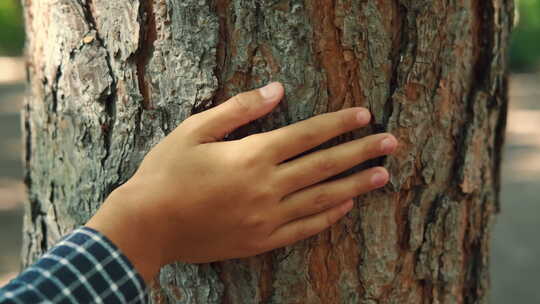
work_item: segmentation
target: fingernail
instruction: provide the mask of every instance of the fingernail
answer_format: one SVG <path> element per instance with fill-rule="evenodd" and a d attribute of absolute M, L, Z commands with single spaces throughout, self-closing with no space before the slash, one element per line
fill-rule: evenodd
<path fill-rule="evenodd" d="M 384 186 L 387 182 L 388 178 L 388 174 L 379 172 L 377 173 L 376 173 L 372 176 L 371 181 L 374 186 L 379 187 Z"/>
<path fill-rule="evenodd" d="M 274 82 L 269 84 L 264 87 L 260 88 L 260 92 L 265 102 L 270 103 L 275 102 L 281 92 L 281 84 L 277 82 Z"/>
<path fill-rule="evenodd" d="M 370 119 L 371 119 L 371 115 L 370 114 L 367 110 L 363 109 L 357 113 L 357 121 L 361 124 L 365 124 L 369 123 Z"/>
<path fill-rule="evenodd" d="M 381 150 L 385 153 L 389 153 L 393 151 L 396 147 L 397 145 L 397 141 L 392 137 L 388 137 L 381 141 Z"/>

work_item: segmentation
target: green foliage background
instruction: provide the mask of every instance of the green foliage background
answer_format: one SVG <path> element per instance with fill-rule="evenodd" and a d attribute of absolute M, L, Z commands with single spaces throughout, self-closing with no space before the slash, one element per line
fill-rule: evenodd
<path fill-rule="evenodd" d="M 540 0 L 519 0 L 519 24 L 516 29 L 513 36 L 512 41 L 510 62 L 511 66 L 514 71 L 525 72 L 538 71 L 540 67 Z M 24 32 L 21 6 L 19 0 L 0 0 L 0 56 L 13 56 L 22 55 L 24 44 Z"/>
<path fill-rule="evenodd" d="M 21 55 L 25 40 L 22 13 L 20 2 L 16 0 L 0 0 L 0 55 L 5 56 L 12 56 Z"/>
<path fill-rule="evenodd" d="M 513 34 L 511 50 L 510 62 L 513 70 L 523 72 L 538 71 L 540 60 L 540 0 L 519 0 L 519 23 Z"/>

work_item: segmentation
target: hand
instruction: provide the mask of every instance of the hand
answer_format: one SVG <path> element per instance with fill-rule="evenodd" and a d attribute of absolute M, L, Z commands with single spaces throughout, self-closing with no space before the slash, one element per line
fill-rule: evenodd
<path fill-rule="evenodd" d="M 390 134 L 373 135 L 285 162 L 289 159 L 337 136 L 368 124 L 370 120 L 369 111 L 363 108 L 353 108 L 322 115 L 270 132 L 252 135 L 236 141 L 220 142 L 226 134 L 270 112 L 284 96 L 282 84 L 273 83 L 262 89 L 240 94 L 214 108 L 190 117 L 153 149 L 145 158 L 136 174 L 125 184 L 113 192 L 102 207 L 87 225 L 105 234 L 124 252 L 147 281 L 155 275 L 161 266 L 174 261 L 198 263 L 251 256 L 291 244 L 323 231 L 343 217 L 353 206 L 352 198 L 385 185 L 390 177 L 384 168 L 376 167 L 338 180 L 327 182 L 323 181 L 369 159 L 392 153 L 397 147 L 397 140 Z"/>

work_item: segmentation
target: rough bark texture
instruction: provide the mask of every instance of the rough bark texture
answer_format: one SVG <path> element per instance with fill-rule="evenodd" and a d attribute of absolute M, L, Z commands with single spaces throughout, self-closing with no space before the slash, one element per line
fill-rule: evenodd
<path fill-rule="evenodd" d="M 273 129 L 321 113 L 353 106 L 367 106 L 376 117 L 370 128 L 338 139 L 342 141 L 374 132 L 390 131 L 400 139 L 402 147 L 395 157 L 375 161 L 388 167 L 392 175 L 391 186 L 360 198 L 354 212 L 328 232 L 291 247 L 257 257 L 199 266 L 180 264 L 166 266 L 153 286 L 152 297 L 156 303 L 483 303 L 488 299 L 488 266 L 490 230 L 498 205 L 499 171 L 507 108 L 506 49 L 513 18 L 513 0 L 114 0 L 24 0 L 28 37 L 28 68 L 31 93 L 24 110 L 26 137 L 26 182 L 29 188 L 25 233 L 24 261 L 27 265 L 57 241 L 61 235 L 84 223 L 113 189 L 129 179 L 147 151 L 189 115 L 208 108 L 237 93 L 276 80 L 284 82 L 288 95 L 277 111 L 230 136 L 234 139 L 253 132 Z"/>

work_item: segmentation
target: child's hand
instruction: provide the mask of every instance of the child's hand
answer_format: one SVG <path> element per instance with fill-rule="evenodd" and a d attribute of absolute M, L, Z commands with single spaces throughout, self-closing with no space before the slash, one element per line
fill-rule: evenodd
<path fill-rule="evenodd" d="M 391 134 L 378 134 L 312 153 L 288 162 L 284 161 L 344 133 L 366 125 L 370 122 L 369 112 L 362 108 L 353 108 L 318 116 L 274 131 L 254 135 L 235 141 L 219 142 L 222 138 L 235 129 L 270 112 L 284 95 L 282 84 L 273 83 L 265 88 L 241 94 L 214 108 L 188 118 L 147 155 L 136 174 L 125 184 L 111 194 L 104 205 L 87 225 L 105 234 L 123 250 L 146 280 L 151 279 L 162 265 L 175 261 L 198 263 L 251 256 L 291 244 L 323 231 L 343 217 L 353 206 L 352 198 L 385 185 L 389 177 L 384 167 L 373 168 L 342 179 L 324 183 L 320 182 L 369 159 L 392 153 L 398 142 Z"/>

